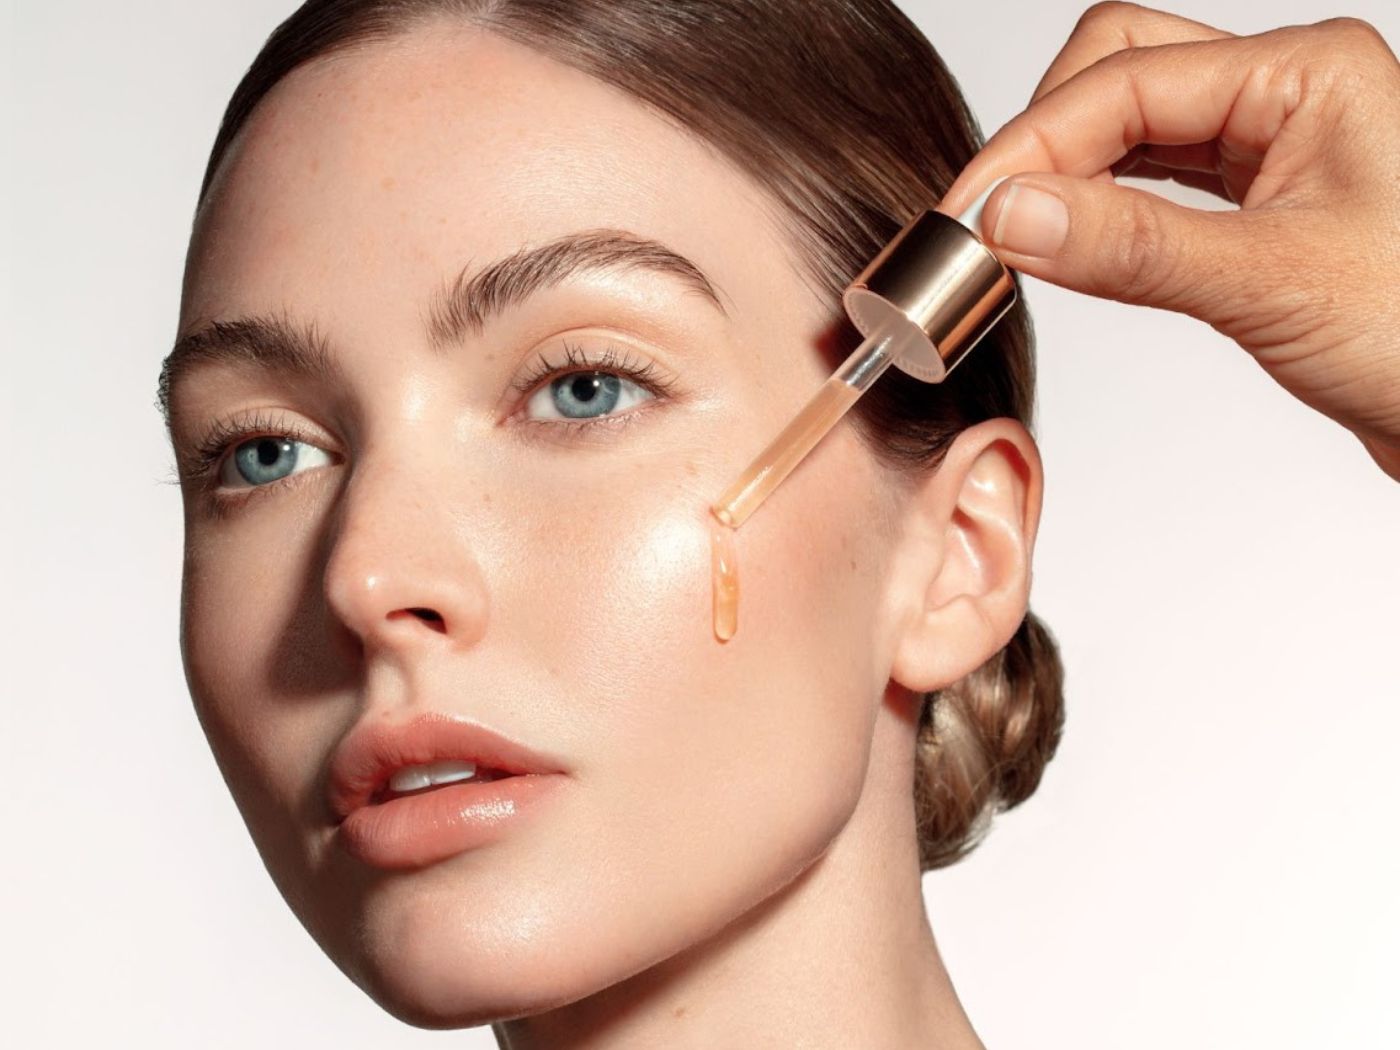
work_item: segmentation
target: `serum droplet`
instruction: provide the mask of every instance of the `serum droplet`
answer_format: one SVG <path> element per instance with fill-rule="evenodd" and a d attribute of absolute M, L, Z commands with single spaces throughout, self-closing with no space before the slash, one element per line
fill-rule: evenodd
<path fill-rule="evenodd" d="M 728 642 L 736 632 L 739 592 L 739 583 L 734 530 L 716 520 L 710 522 L 711 532 L 713 616 L 713 627 L 715 635 L 720 642 Z"/>

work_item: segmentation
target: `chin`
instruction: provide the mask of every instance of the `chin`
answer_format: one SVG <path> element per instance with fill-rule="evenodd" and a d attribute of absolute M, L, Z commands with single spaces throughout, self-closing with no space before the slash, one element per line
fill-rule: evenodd
<path fill-rule="evenodd" d="M 581 999 L 597 989 L 558 981 L 544 965 L 550 953 L 557 958 L 561 953 L 542 950 L 519 965 L 502 965 L 499 959 L 471 958 L 473 953 L 461 951 L 450 957 L 427 958 L 411 945 L 400 950 L 376 952 L 372 958 L 359 958 L 346 973 L 372 1000 L 393 1017 L 413 1027 L 437 1030 L 469 1028 L 536 1014 Z"/>
<path fill-rule="evenodd" d="M 544 925 L 539 915 L 491 916 L 422 897 L 412 906 L 389 907 L 386 900 L 351 924 L 349 936 L 338 938 L 336 965 L 388 1014 L 413 1027 L 437 1030 L 469 1028 L 533 1015 L 582 999 L 612 982 L 610 978 L 588 972 L 589 964 L 599 963 L 560 948 L 570 938 L 540 933 Z"/>

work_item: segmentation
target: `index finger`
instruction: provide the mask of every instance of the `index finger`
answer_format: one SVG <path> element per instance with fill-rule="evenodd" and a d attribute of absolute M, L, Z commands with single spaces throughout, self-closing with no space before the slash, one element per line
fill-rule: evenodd
<path fill-rule="evenodd" d="M 1077 73 L 1110 54 L 1120 50 L 1172 43 L 1232 38 L 1234 34 L 1184 17 L 1131 3 L 1115 2 L 1100 2 L 1094 4 L 1080 17 L 1067 40 L 1036 87 L 1031 99 L 1032 104 Z"/>
<path fill-rule="evenodd" d="M 1289 111 L 1267 91 L 1268 78 L 1256 75 L 1266 52 L 1259 35 L 1121 49 L 1081 70 L 1003 126 L 959 175 L 936 210 L 955 216 L 975 199 L 980 190 L 1000 176 L 1035 170 L 1088 178 L 1104 170 L 1138 144 L 1184 145 L 1222 138 L 1243 153 L 1264 154 Z"/>

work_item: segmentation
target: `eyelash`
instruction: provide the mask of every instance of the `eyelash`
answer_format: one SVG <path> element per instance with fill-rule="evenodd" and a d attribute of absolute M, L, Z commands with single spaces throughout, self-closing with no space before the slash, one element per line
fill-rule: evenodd
<path fill-rule="evenodd" d="M 561 365 L 552 364 L 541 354 L 531 372 L 511 385 L 521 395 L 533 392 L 543 379 L 560 377 L 578 372 L 607 372 L 632 380 L 660 397 L 671 394 L 674 384 L 661 375 L 654 362 L 638 362 L 625 350 L 621 355 L 611 346 L 606 347 L 596 358 L 590 358 L 586 351 L 566 341 L 563 345 L 565 352 L 565 363 Z M 568 429 L 601 425 L 619 425 L 614 421 L 628 417 L 630 413 L 620 416 L 603 416 L 592 420 L 572 421 L 562 424 Z M 558 425 L 560 421 L 530 421 Z"/>
<path fill-rule="evenodd" d="M 637 361 L 626 351 L 620 354 L 611 345 L 594 357 L 575 345 L 564 342 L 565 364 L 552 364 L 542 353 L 528 374 L 510 385 L 521 395 L 532 395 L 543 380 L 559 378 L 577 373 L 609 373 L 633 381 L 658 398 L 668 397 L 676 385 L 663 375 L 654 363 Z M 260 411 L 251 418 L 216 422 L 190 453 L 185 468 L 186 476 L 192 481 L 214 490 L 226 454 L 231 448 L 257 437 L 276 437 L 312 444 L 317 438 L 297 424 L 279 415 L 264 416 Z M 560 429 L 574 435 L 598 427 L 617 430 L 631 424 L 641 410 L 634 409 L 625 413 L 580 420 L 524 420 L 527 425 Z M 301 474 L 295 474 L 271 483 L 239 489 L 239 495 L 213 493 L 218 501 L 236 502 L 295 481 Z"/>

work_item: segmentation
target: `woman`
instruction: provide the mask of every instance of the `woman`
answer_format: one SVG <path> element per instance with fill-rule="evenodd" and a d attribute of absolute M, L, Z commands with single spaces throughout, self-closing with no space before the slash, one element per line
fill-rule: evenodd
<path fill-rule="evenodd" d="M 887 2 L 507 2 L 307 3 L 275 33 L 233 97 L 206 172 L 189 255 L 180 333 L 160 386 L 184 483 L 186 523 L 182 645 L 195 708 L 259 851 L 289 905 L 339 967 L 397 1018 L 432 1029 L 491 1023 L 502 1046 L 980 1046 L 944 969 L 921 902 L 919 873 L 963 856 L 996 810 L 1026 799 L 1054 751 L 1062 719 L 1060 666 L 1050 635 L 1026 609 L 1043 474 L 1032 436 L 1029 325 L 1019 308 L 938 388 L 888 373 L 740 533 L 745 608 L 738 636 L 722 647 L 710 635 L 706 507 L 851 347 L 838 292 L 912 213 L 936 200 L 956 212 L 998 173 L 1052 171 L 993 194 L 983 228 L 1011 264 L 1073 286 L 1197 313 L 1253 348 L 1284 346 L 1275 375 L 1356 432 L 1392 475 L 1400 412 L 1359 375 L 1338 330 L 1280 333 L 1278 295 L 1252 294 L 1251 325 L 1229 330 L 1219 298 L 1190 299 L 1181 251 L 1142 253 L 1108 225 L 1119 214 L 1160 232 L 1178 215 L 1092 179 L 1117 160 L 1092 141 L 1060 154 L 1041 123 L 1067 97 L 1088 109 L 1110 53 L 1137 9 L 1101 11 L 1068 44 L 1037 104 L 982 151 L 962 99 L 926 40 Z M 395 791 L 372 738 L 430 717 L 485 726 L 529 750 L 506 757 L 546 774 L 456 834 L 348 830 Z M 1154 13 L 1149 33 L 1206 46 L 1206 29 Z M 1279 179 L 1249 179 L 1249 159 L 1225 171 L 1227 192 L 1279 192 Z M 1032 182 L 1068 205 L 1062 217 L 1042 200 L 1023 224 Z M 1167 149 L 1149 161 L 1200 167 L 1200 154 Z M 1393 348 L 1368 354 L 1376 375 L 1395 375 Z M 1263 34 L 1257 57 L 1287 50 Z"/>

